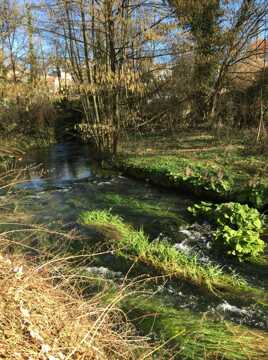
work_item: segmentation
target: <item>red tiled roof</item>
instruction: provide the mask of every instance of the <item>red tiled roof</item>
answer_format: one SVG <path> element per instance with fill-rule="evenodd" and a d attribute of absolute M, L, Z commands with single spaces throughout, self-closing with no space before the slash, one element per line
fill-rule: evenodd
<path fill-rule="evenodd" d="M 260 54 L 267 54 L 268 50 L 268 40 L 266 39 L 259 39 L 261 40 L 257 40 L 253 45 L 253 47 L 257 49 Z"/>

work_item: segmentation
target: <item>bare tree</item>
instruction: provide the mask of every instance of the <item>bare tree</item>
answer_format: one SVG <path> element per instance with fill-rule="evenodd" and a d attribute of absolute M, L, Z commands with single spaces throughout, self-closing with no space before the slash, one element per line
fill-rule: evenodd
<path fill-rule="evenodd" d="M 192 37 L 192 54 L 193 58 L 192 75 L 192 100 L 193 104 L 191 116 L 198 123 L 203 123 L 207 121 L 214 126 L 217 121 L 219 112 L 219 101 L 222 91 L 228 87 L 229 75 L 234 69 L 235 65 L 246 62 L 250 59 L 257 55 L 259 51 L 258 46 L 254 47 L 251 45 L 256 37 L 262 33 L 263 23 L 268 10 L 267 0 L 248 0 L 221 2 L 218 0 L 190 1 L 176 0 L 170 0 L 171 6 L 175 8 L 180 26 L 188 31 Z"/>

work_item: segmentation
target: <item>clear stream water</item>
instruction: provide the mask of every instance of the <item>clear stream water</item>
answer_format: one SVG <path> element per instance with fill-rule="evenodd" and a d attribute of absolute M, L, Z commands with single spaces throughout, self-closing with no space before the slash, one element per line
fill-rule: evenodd
<path fill-rule="evenodd" d="M 178 251 L 187 251 L 188 240 L 204 241 L 197 225 L 191 226 L 186 209 L 194 200 L 182 194 L 177 194 L 154 187 L 145 182 L 141 182 L 127 178 L 111 170 L 103 170 L 93 161 L 90 147 L 72 144 L 58 144 L 47 148 L 33 150 L 26 155 L 22 162 L 22 166 L 28 168 L 26 181 L 18 186 L 23 192 L 19 206 L 26 213 L 31 214 L 36 222 L 45 224 L 52 227 L 71 229 L 76 227 L 79 214 L 83 211 L 93 209 L 110 209 L 113 213 L 118 214 L 127 222 L 138 228 L 142 227 L 151 239 L 160 238 L 167 238 L 178 246 Z M 263 314 L 252 308 L 240 308 L 227 303 L 222 299 L 213 302 L 191 289 L 173 281 L 167 281 L 164 283 L 152 284 L 152 289 L 164 303 L 176 308 L 188 308 L 196 312 L 218 314 L 239 323 L 244 323 L 250 326 L 261 328 L 268 328 L 268 319 L 264 319 Z M 110 254 L 98 258 L 88 267 L 88 271 L 103 277 L 114 278 L 116 282 L 127 273 L 130 265 L 125 263 Z M 205 256 L 203 261 L 210 261 Z"/>

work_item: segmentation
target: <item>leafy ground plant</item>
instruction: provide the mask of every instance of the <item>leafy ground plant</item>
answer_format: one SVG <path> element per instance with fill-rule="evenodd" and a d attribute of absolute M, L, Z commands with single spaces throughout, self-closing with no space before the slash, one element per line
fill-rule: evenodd
<path fill-rule="evenodd" d="M 263 240 L 261 240 L 260 235 L 262 231 L 262 221 L 261 216 L 258 210 L 242 204 L 236 203 L 213 204 L 205 202 L 202 202 L 187 209 L 196 217 L 201 217 L 210 220 L 215 225 L 216 229 L 213 234 L 215 248 L 222 250 L 228 255 L 230 255 L 242 261 L 257 257 L 264 252 L 265 244 Z"/>
<path fill-rule="evenodd" d="M 232 138 L 232 144 L 228 141 L 220 142 L 213 135 L 206 133 L 188 131 L 180 135 L 180 142 L 177 135 L 167 137 L 163 136 L 140 137 L 126 142 L 122 148 L 121 153 L 122 157 L 118 159 L 118 166 L 125 174 L 142 179 L 149 179 L 153 183 L 184 192 L 185 189 L 202 200 L 224 201 L 225 202 L 234 201 L 247 204 L 262 210 L 268 203 L 268 177 L 267 156 L 259 154 L 254 156 L 247 153 L 249 146 L 241 143 L 241 139 Z"/>

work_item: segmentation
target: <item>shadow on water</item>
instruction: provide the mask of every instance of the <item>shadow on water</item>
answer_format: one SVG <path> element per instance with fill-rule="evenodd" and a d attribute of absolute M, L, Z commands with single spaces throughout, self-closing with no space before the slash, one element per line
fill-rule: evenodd
<path fill-rule="evenodd" d="M 22 186 L 31 189 L 38 189 L 43 190 L 48 184 L 57 186 L 62 185 L 66 182 L 88 178 L 92 177 L 92 170 L 88 155 L 89 150 L 86 146 L 66 144 L 59 144 L 43 149 L 36 149 L 26 155 L 22 165 L 28 166 L 27 176 L 28 174 L 28 182 Z"/>

